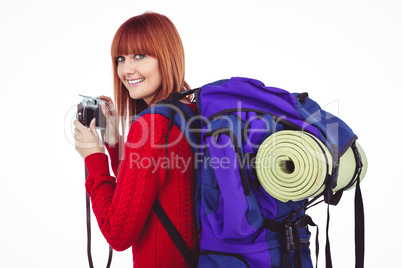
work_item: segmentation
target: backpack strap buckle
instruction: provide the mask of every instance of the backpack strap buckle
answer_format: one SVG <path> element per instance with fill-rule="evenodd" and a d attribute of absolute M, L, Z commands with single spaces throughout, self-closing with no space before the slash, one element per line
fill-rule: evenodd
<path fill-rule="evenodd" d="M 285 229 L 286 247 L 288 252 L 294 252 L 295 250 L 295 245 L 293 235 L 293 226 L 290 224 L 285 224 Z"/>

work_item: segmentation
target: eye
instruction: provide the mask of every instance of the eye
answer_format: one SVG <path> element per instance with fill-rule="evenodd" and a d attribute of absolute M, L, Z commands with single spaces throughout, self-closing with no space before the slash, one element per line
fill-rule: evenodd
<path fill-rule="evenodd" d="M 118 63 L 126 61 L 124 60 L 126 59 L 122 56 L 118 56 L 117 58 L 116 56 L 116 62 Z"/>
<path fill-rule="evenodd" d="M 139 60 L 145 57 L 145 55 L 143 54 L 136 54 L 135 56 L 134 54 L 134 59 Z"/>

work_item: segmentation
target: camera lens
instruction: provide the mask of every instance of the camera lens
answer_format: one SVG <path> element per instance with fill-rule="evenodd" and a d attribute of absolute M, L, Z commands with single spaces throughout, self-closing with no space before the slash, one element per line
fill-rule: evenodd
<path fill-rule="evenodd" d="M 96 105 L 97 105 L 97 100 L 93 100 L 93 104 Z"/>

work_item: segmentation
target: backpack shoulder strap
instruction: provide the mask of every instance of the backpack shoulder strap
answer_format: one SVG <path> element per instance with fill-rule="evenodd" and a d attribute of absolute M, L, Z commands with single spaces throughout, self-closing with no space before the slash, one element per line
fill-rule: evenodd
<path fill-rule="evenodd" d="M 137 115 L 136 119 L 137 118 L 145 114 L 157 114 L 161 115 L 165 117 L 169 120 L 168 133 L 166 139 L 166 145 L 168 142 L 169 134 L 173 126 L 176 125 L 180 130 L 186 138 L 193 150 L 193 152 L 197 152 L 199 141 L 199 137 L 197 137 L 196 132 L 191 130 L 199 128 L 200 122 L 199 118 L 196 117 L 196 113 L 187 105 L 179 101 L 182 97 L 181 94 L 186 92 L 184 92 L 171 94 L 171 98 L 167 100 L 161 101 Z M 195 88 L 192 92 L 196 90 Z"/>
<path fill-rule="evenodd" d="M 191 251 L 179 232 L 162 207 L 160 203 L 156 198 L 153 205 L 153 210 L 159 219 L 169 235 L 174 243 L 188 263 L 190 264 L 190 267 L 197 267 L 197 259 Z"/>
<path fill-rule="evenodd" d="M 189 94 L 193 94 L 195 90 L 189 90 L 184 92 L 171 94 L 171 98 L 167 100 L 162 101 L 140 113 L 138 117 L 148 113 L 155 114 L 159 114 L 167 118 L 169 121 L 168 131 L 166 139 L 166 159 L 168 154 L 168 141 L 170 132 L 174 125 L 177 126 L 186 138 L 195 153 L 197 149 L 197 144 L 199 144 L 197 136 L 190 130 L 197 127 L 199 120 L 192 120 L 195 116 L 195 112 L 185 104 L 179 101 L 180 99 Z M 152 207 L 153 210 L 171 238 L 174 243 L 182 255 L 190 265 L 190 267 L 197 267 L 198 259 L 192 252 L 175 226 L 157 199 L 156 198 Z"/>

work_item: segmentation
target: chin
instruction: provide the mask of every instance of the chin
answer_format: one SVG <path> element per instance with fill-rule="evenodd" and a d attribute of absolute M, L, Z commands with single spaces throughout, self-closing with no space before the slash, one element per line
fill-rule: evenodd
<path fill-rule="evenodd" d="M 143 98 L 134 92 L 130 91 L 129 92 L 130 98 L 136 100 L 141 99 Z"/>

